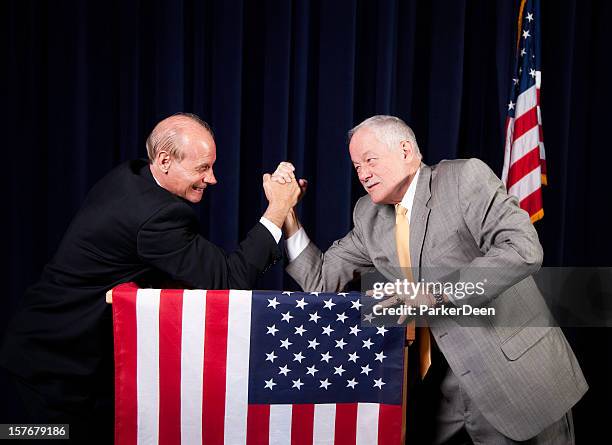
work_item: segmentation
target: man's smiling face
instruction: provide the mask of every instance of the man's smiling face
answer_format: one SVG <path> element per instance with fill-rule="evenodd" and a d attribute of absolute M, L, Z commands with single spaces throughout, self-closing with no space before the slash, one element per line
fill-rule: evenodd
<path fill-rule="evenodd" d="M 184 156 L 182 160 L 174 159 L 170 162 L 167 172 L 166 180 L 164 185 L 167 190 L 176 195 L 193 203 L 197 203 L 202 199 L 205 188 L 209 185 L 213 185 L 217 183 L 213 170 L 213 165 L 216 160 L 216 145 L 211 135 L 204 129 L 197 128 L 193 131 L 186 131 L 181 137 L 181 150 Z"/>
<path fill-rule="evenodd" d="M 411 146 L 406 149 L 406 144 L 411 144 L 407 140 L 392 148 L 378 139 L 374 131 L 367 127 L 359 129 L 352 137 L 349 146 L 350 156 L 360 181 L 374 203 L 381 204 L 394 204 L 401 201 L 408 187 L 410 176 L 410 166 L 414 153 Z"/>

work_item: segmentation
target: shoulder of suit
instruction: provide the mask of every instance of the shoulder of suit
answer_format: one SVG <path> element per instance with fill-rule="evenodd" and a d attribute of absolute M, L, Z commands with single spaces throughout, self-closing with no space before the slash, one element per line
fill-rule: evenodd
<path fill-rule="evenodd" d="M 354 209 L 353 216 L 355 220 L 372 220 L 376 218 L 380 211 L 384 211 L 387 205 L 383 204 L 377 204 L 373 203 L 368 193 L 360 198 L 355 205 Z"/>
<path fill-rule="evenodd" d="M 357 203 L 355 205 L 354 210 L 356 214 L 361 213 L 376 206 L 372 201 L 369 195 L 367 194 L 358 199 Z"/>
<path fill-rule="evenodd" d="M 179 200 L 169 201 L 152 203 L 146 207 L 147 211 L 141 227 L 145 225 L 165 223 L 171 221 L 173 225 L 182 225 L 197 224 L 197 219 L 194 211 L 188 204 Z"/>
<path fill-rule="evenodd" d="M 457 170 L 461 170 L 465 164 L 469 159 L 456 159 L 448 160 L 444 159 L 446 160 L 442 160 L 437 164 L 430 166 L 432 173 L 437 173 L 445 171 Z"/>
<path fill-rule="evenodd" d="M 166 209 L 180 209 L 181 213 L 192 213 L 193 209 L 184 201 L 156 184 L 152 178 L 147 176 L 143 169 L 148 168 L 148 161 L 144 159 L 125 161 L 113 169 L 95 185 L 90 194 L 98 202 L 97 197 L 102 197 L 109 205 L 122 206 L 124 212 L 135 212 L 147 219 L 157 213 Z"/>
<path fill-rule="evenodd" d="M 140 172 L 148 165 L 147 161 L 142 159 L 135 160 L 130 160 L 123 162 L 112 169 L 99 181 L 101 182 L 109 180 L 114 181 L 121 180 L 125 180 L 137 177 L 146 180 L 142 176 Z"/>
<path fill-rule="evenodd" d="M 490 171 L 488 165 L 478 158 L 471 158 L 467 159 L 463 159 L 443 160 L 436 164 L 430 167 L 432 171 L 432 176 L 434 177 L 439 174 L 465 174 L 466 172 L 475 173 L 486 171 Z"/>

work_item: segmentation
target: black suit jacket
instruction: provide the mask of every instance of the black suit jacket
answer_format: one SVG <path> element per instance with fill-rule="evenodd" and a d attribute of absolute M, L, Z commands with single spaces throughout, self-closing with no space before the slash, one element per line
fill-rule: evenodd
<path fill-rule="evenodd" d="M 7 331 L 0 359 L 0 364 L 44 395 L 52 405 L 76 407 L 98 393 L 112 394 L 112 327 L 111 306 L 105 303 L 105 292 L 118 284 L 133 281 L 143 286 L 160 287 L 171 281 L 186 287 L 209 289 L 246 289 L 255 287 L 257 277 L 282 256 L 276 242 L 268 230 L 260 222 L 250 231 L 237 250 L 229 255 L 200 235 L 195 214 L 189 204 L 156 184 L 145 160 L 123 163 L 95 185 L 69 227 L 53 259 L 45 266 L 40 280 L 26 291 L 22 309 L 14 318 Z"/>

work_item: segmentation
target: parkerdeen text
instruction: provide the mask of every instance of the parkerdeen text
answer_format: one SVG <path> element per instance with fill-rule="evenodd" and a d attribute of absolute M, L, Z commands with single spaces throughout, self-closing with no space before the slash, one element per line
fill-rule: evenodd
<path fill-rule="evenodd" d="M 383 315 L 394 316 L 495 316 L 495 308 L 489 307 L 474 307 L 470 305 L 455 306 L 447 305 L 432 307 L 426 305 L 412 306 L 388 307 L 383 307 L 376 304 L 373 308 L 373 314 L 379 316 Z"/>

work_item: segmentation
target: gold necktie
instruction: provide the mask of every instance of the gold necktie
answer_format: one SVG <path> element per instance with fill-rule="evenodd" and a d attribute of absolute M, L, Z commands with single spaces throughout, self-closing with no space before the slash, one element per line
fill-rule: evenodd
<path fill-rule="evenodd" d="M 406 277 L 409 281 L 414 281 L 411 267 L 410 248 L 410 239 L 409 220 L 407 216 L 407 209 L 400 204 L 395 204 L 396 218 L 396 225 L 395 229 L 397 253 L 400 265 Z M 420 327 L 418 336 L 419 356 L 419 369 L 421 378 L 424 378 L 431 364 L 431 350 L 429 329 L 426 327 Z M 415 340 L 415 322 L 411 321 L 407 327 L 407 333 L 406 337 L 409 342 Z"/>

